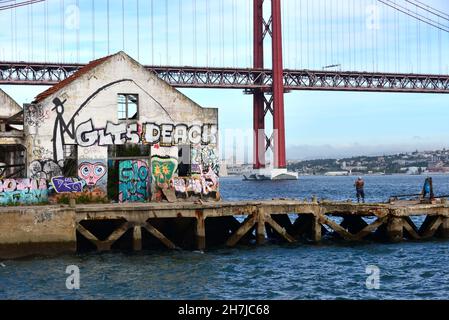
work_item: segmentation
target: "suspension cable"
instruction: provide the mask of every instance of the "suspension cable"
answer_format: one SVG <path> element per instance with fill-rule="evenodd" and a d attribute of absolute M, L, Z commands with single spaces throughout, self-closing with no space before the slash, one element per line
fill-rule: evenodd
<path fill-rule="evenodd" d="M 96 43 L 95 34 L 95 4 L 94 0 L 92 0 L 91 3 L 91 8 L 92 12 L 91 16 L 92 22 L 92 60 L 94 60 L 96 55 L 96 48 L 95 41 Z"/>
<path fill-rule="evenodd" d="M 137 54 L 138 60 L 140 63 L 140 1 L 138 0 L 136 1 L 136 5 L 137 25 Z"/>
<path fill-rule="evenodd" d="M 107 48 L 108 56 L 110 53 L 110 0 L 107 0 Z"/>

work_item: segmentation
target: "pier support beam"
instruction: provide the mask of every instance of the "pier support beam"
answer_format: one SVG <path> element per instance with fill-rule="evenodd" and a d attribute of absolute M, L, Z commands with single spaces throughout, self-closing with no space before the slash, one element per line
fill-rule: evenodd
<path fill-rule="evenodd" d="M 141 251 L 142 249 L 142 231 L 140 226 L 134 226 L 133 233 L 133 250 L 136 251 Z"/>
<path fill-rule="evenodd" d="M 317 243 L 321 241 L 322 237 L 322 227 L 320 221 L 320 219 L 318 215 L 314 215 L 312 219 L 312 224 L 311 237 L 313 242 Z"/>
<path fill-rule="evenodd" d="M 397 217 L 391 217 L 389 220 L 386 228 L 388 240 L 395 243 L 400 242 L 403 240 L 403 221 L 401 218 Z"/>
<path fill-rule="evenodd" d="M 255 213 L 254 215 L 249 216 L 245 221 L 234 234 L 230 237 L 226 243 L 226 245 L 232 247 L 236 245 L 243 237 L 246 234 L 255 226 L 257 218 Z"/>
<path fill-rule="evenodd" d="M 438 238 L 449 239 L 449 217 L 441 217 L 442 221 L 437 233 Z"/>
<path fill-rule="evenodd" d="M 426 239 L 431 238 L 433 237 L 443 221 L 443 217 L 437 216 L 427 216 L 420 229 L 420 234 L 422 239 Z"/>
<path fill-rule="evenodd" d="M 206 249 L 206 237 L 205 224 L 205 220 L 203 211 L 198 211 L 197 214 L 196 227 L 197 249 L 201 251 Z"/>
<path fill-rule="evenodd" d="M 266 239 L 265 228 L 265 213 L 264 209 L 260 208 L 259 207 L 257 214 L 257 218 L 256 239 L 257 244 L 264 244 Z"/>
<path fill-rule="evenodd" d="M 171 241 L 167 238 L 166 238 L 164 234 L 163 234 L 149 223 L 147 222 L 144 226 L 145 229 L 152 235 L 158 239 L 167 247 L 171 249 L 177 249 L 176 245 Z"/>

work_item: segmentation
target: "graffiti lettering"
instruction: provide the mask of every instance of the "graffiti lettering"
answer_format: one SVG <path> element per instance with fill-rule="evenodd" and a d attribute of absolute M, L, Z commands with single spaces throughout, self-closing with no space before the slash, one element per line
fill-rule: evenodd
<path fill-rule="evenodd" d="M 62 170 L 61 166 L 52 160 L 36 160 L 31 163 L 29 168 L 30 176 L 33 179 L 45 179 L 49 180 L 53 177 L 58 176 L 62 176 Z"/>
<path fill-rule="evenodd" d="M 44 122 L 46 120 L 49 118 L 49 110 L 45 110 L 45 108 L 41 105 L 36 105 L 30 104 L 25 106 L 24 119 L 24 121 L 28 126 L 33 127 L 40 127 Z"/>
<path fill-rule="evenodd" d="M 204 195 L 208 195 L 213 192 L 217 192 L 219 187 L 219 178 L 212 169 L 208 169 L 210 170 L 205 174 L 198 176 L 186 178 L 179 177 L 173 178 L 173 185 L 177 193 L 181 193 L 185 194 L 192 193 L 197 195 L 201 194 Z"/>
<path fill-rule="evenodd" d="M 169 146 L 188 143 L 195 144 L 212 144 L 216 143 L 217 125 L 204 125 L 203 127 L 195 125 L 189 127 L 184 124 L 172 125 L 174 124 L 166 124 L 158 125 L 154 123 L 146 123 L 142 125 L 135 123 L 128 124 L 124 123 L 116 124 L 108 121 L 105 128 L 95 128 L 91 119 L 78 125 L 75 136 L 77 144 L 82 147 L 89 147 L 95 145 L 103 146 L 112 145 L 122 145 L 128 143 L 136 144 L 141 143 L 154 145 L 159 144 L 165 146 Z"/>
<path fill-rule="evenodd" d="M 149 173 L 149 169 L 147 163 L 144 161 L 137 160 L 135 161 L 128 160 L 126 161 L 121 161 L 119 165 L 119 203 L 134 202 L 143 202 L 147 200 L 149 195 L 148 191 Z"/>
<path fill-rule="evenodd" d="M 51 180 L 52 185 L 57 193 L 78 193 L 83 191 L 83 182 L 75 178 L 57 177 L 53 177 Z"/>
<path fill-rule="evenodd" d="M 47 187 L 46 180 L 42 179 L 7 179 L 3 180 L 0 180 L 0 205 L 21 204 L 34 204 L 48 201 L 48 191 Z"/>

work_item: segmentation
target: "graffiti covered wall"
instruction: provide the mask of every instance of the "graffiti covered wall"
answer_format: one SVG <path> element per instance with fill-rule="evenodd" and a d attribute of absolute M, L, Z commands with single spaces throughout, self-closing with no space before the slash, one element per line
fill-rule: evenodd
<path fill-rule="evenodd" d="M 146 161 L 138 160 L 129 160 L 125 161 L 121 161 L 119 165 L 119 203 L 134 202 L 146 202 L 149 198 L 149 180 L 150 174 L 148 165 Z"/>
<path fill-rule="evenodd" d="M 6 179 L 4 180 L 0 180 L 0 205 L 30 204 L 44 203 L 48 201 L 48 192 L 47 183 L 45 179 Z"/>
<path fill-rule="evenodd" d="M 77 192 L 82 184 L 82 189 L 108 191 L 108 174 L 116 169 L 108 168 L 108 163 L 111 159 L 110 151 L 122 145 L 151 145 L 151 154 L 141 156 L 148 159 L 146 163 L 141 163 L 137 160 L 121 164 L 120 181 L 117 186 L 124 202 L 148 198 L 154 186 L 164 189 L 175 190 L 178 165 L 178 145 L 192 145 L 192 177 L 199 178 L 201 182 L 191 181 L 192 189 L 201 193 L 211 188 L 205 188 L 200 178 L 211 168 L 218 175 L 217 145 L 218 141 L 218 110 L 213 108 L 203 108 L 157 77 L 124 53 L 120 52 L 92 65 L 86 66 L 84 70 L 56 89 L 52 88 L 40 94 L 33 103 L 24 108 L 24 128 L 27 151 L 27 176 L 34 179 L 45 179 L 58 193 Z M 118 96 L 131 95 L 137 98 L 137 111 L 132 118 L 124 120 L 119 111 Z M 77 165 L 77 177 L 72 177 L 74 172 L 67 173 L 67 160 L 70 156 L 75 157 L 75 170 Z M 143 189 L 145 178 L 147 185 L 146 194 Z M 145 169 L 148 177 L 141 179 Z"/>

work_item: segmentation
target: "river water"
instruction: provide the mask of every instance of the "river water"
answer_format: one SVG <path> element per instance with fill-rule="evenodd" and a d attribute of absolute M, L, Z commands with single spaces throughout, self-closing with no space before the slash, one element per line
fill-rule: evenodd
<path fill-rule="evenodd" d="M 96 253 L 50 257 L 37 257 L 11 261 L 0 261 L 0 299 L 249 299 L 449 299 L 449 241 L 434 241 L 424 242 L 406 242 L 398 244 L 383 244 L 367 243 L 355 244 L 328 242 L 318 245 L 293 244 L 211 250 L 204 253 L 183 251 L 179 252 L 105 253 Z M 281 198 L 310 199 L 314 194 L 319 198 L 338 200 L 354 199 L 353 177 L 300 177 L 300 181 L 258 182 L 244 182 L 239 178 L 221 178 L 221 192 L 224 200 L 268 199 Z M 419 193 L 424 180 L 423 176 L 369 176 L 365 178 L 367 201 L 386 201 L 391 195 Z M 80 268 L 80 289 L 72 291 L 66 288 L 66 267 L 74 264 Z M 449 176 L 434 176 L 434 190 L 437 195 L 449 195 Z M 365 283 L 374 270 L 378 270 L 378 279 L 376 289 L 369 288 Z"/>

